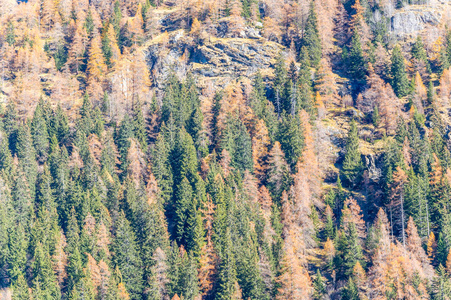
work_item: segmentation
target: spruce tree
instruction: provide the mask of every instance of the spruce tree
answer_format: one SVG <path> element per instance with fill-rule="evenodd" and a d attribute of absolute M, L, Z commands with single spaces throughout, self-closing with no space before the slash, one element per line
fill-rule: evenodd
<path fill-rule="evenodd" d="M 197 265 L 195 259 L 193 259 L 192 255 L 185 254 L 181 266 L 181 272 L 180 283 L 181 291 L 180 296 L 184 299 L 196 299 L 199 294 Z"/>
<path fill-rule="evenodd" d="M 143 267 L 139 252 L 138 246 L 136 240 L 135 234 L 130 226 L 130 222 L 126 219 L 125 215 L 122 211 L 119 215 L 115 225 L 115 237 L 112 245 L 112 249 L 115 254 L 113 261 L 114 265 L 118 267 L 121 272 L 124 282 L 131 299 L 141 299 L 143 290 Z"/>
<path fill-rule="evenodd" d="M 294 112 L 297 114 L 302 109 L 308 112 L 311 117 L 316 116 L 316 109 L 313 96 L 313 92 L 310 66 L 311 64 L 308 50 L 304 47 L 301 48 L 300 63 L 300 67 L 299 74 L 297 82 L 297 94 L 298 98 L 297 100 L 298 104 Z"/>
<path fill-rule="evenodd" d="M 9 148 L 9 142 L 5 134 L 1 129 L 0 132 L 0 136 L 2 136 L 2 138 L 0 138 L 0 170 L 4 175 L 4 179 L 10 184 L 12 184 L 14 176 L 15 176 L 15 167 L 13 163 L 13 158 L 11 154 L 11 152 Z"/>
<path fill-rule="evenodd" d="M 350 222 L 339 234 L 336 249 L 337 253 L 334 259 L 335 267 L 337 271 L 337 275 L 341 278 L 346 278 L 352 274 L 354 266 L 358 262 L 362 263 L 363 256 L 361 247 L 356 228 L 354 223 Z"/>
<path fill-rule="evenodd" d="M 304 146 L 304 136 L 302 132 L 302 127 L 300 119 L 298 115 L 293 116 L 289 115 L 283 118 L 281 123 L 279 127 L 278 137 L 279 143 L 280 141 L 282 151 L 285 152 L 286 160 L 291 167 L 293 169 L 301 156 Z"/>
<path fill-rule="evenodd" d="M 42 108 L 43 100 L 41 99 L 38 104 L 34 112 L 34 115 L 31 124 L 31 132 L 34 148 L 35 146 L 37 156 L 39 157 L 41 161 L 45 160 L 47 156 L 49 147 L 49 137 L 46 122 L 43 113 Z"/>
<path fill-rule="evenodd" d="M 117 147 L 119 152 L 119 156 L 121 163 L 121 169 L 125 174 L 128 167 L 127 158 L 128 151 L 131 143 L 130 139 L 134 137 L 134 129 L 133 122 L 128 114 L 125 114 L 118 131 L 116 140 L 117 142 Z"/>
<path fill-rule="evenodd" d="M 20 126 L 18 130 L 16 148 L 17 146 L 17 156 L 19 160 L 19 164 L 27 180 L 28 188 L 32 197 L 34 197 L 35 193 L 35 185 L 37 177 L 37 171 L 36 154 L 31 135 L 28 125 L 23 125 L 25 126 Z"/>
<path fill-rule="evenodd" d="M 86 92 L 83 97 L 83 101 L 82 105 L 80 109 L 81 120 L 80 121 L 80 129 L 84 131 L 87 134 L 89 134 L 93 131 L 94 127 L 93 113 L 93 109 L 91 101 L 87 92 Z"/>
<path fill-rule="evenodd" d="M 230 228 L 227 228 L 226 234 L 223 238 L 224 248 L 222 256 L 220 258 L 220 262 L 218 270 L 218 277 L 216 294 L 215 299 L 220 300 L 231 299 L 231 295 L 233 295 L 235 291 L 236 273 L 235 260 L 232 249 L 232 244 Z"/>
<path fill-rule="evenodd" d="M 24 226 L 20 223 L 13 228 L 9 228 L 8 233 L 8 246 L 7 259 L 8 272 L 9 276 L 12 280 L 16 280 L 20 275 L 24 273 L 27 261 L 28 238 L 25 232 Z"/>
<path fill-rule="evenodd" d="M 342 167 L 341 174 L 344 180 L 348 186 L 352 187 L 358 184 L 361 178 L 363 170 L 363 165 L 359 148 L 359 140 L 356 122 L 352 120 L 351 127 L 349 131 L 346 146 L 346 152 L 344 160 Z"/>
<path fill-rule="evenodd" d="M 141 150 L 145 153 L 147 149 L 147 136 L 145 119 L 142 110 L 142 105 L 138 98 L 134 103 L 132 108 L 133 110 L 133 118 L 134 136 L 138 141 L 141 147 Z"/>
<path fill-rule="evenodd" d="M 172 195 L 173 189 L 173 178 L 172 167 L 169 159 L 171 150 L 168 143 L 166 141 L 164 134 L 160 133 L 157 137 L 156 141 L 152 149 L 151 153 L 152 171 L 158 183 L 159 188 L 165 205 L 169 204 Z"/>
<path fill-rule="evenodd" d="M 305 46 L 308 52 L 312 66 L 317 67 L 321 59 L 322 53 L 321 45 L 321 41 L 319 35 L 317 17 L 314 2 L 311 2 L 309 12 L 306 23 L 304 31 L 304 35 L 302 41 L 302 45 Z"/>
<path fill-rule="evenodd" d="M 33 281 L 33 286 L 39 285 L 43 294 L 46 295 L 51 299 L 59 299 L 61 296 L 60 290 L 55 277 L 52 267 L 52 261 L 47 249 L 44 249 L 41 243 L 38 243 L 34 253 L 34 261 L 32 265 Z"/>
<path fill-rule="evenodd" d="M 403 97 L 408 95 L 410 88 L 410 84 L 407 75 L 406 71 L 405 60 L 399 45 L 396 45 L 392 53 L 391 62 L 391 66 L 392 86 L 394 91 L 398 97 Z"/>
<path fill-rule="evenodd" d="M 20 274 L 15 282 L 12 287 L 12 294 L 11 299 L 14 300 L 31 300 L 31 295 L 30 290 L 23 274 Z"/>
<path fill-rule="evenodd" d="M 366 62 L 364 54 L 362 49 L 361 40 L 358 30 L 354 30 L 348 52 L 346 54 L 346 60 L 348 72 L 352 79 L 360 81 L 364 80 L 367 72 L 366 67 Z"/>
<path fill-rule="evenodd" d="M 175 203 L 174 201 L 175 214 L 174 218 L 176 238 L 179 244 L 186 246 L 190 241 L 190 234 L 188 231 L 188 220 L 191 216 L 191 214 L 195 214 L 195 210 L 193 211 L 194 206 L 192 205 L 194 200 L 193 195 L 193 191 L 191 185 L 185 176 L 177 187 L 176 190 Z"/>
<path fill-rule="evenodd" d="M 326 286 L 324 282 L 324 280 L 319 269 L 317 269 L 316 276 L 313 282 L 313 286 L 314 290 L 313 295 L 313 299 L 317 300 L 321 300 L 326 292 Z"/>
<path fill-rule="evenodd" d="M 358 295 L 358 290 L 352 278 L 350 278 L 346 286 L 343 290 L 341 299 L 346 300 L 360 300 L 359 293 Z"/>
<path fill-rule="evenodd" d="M 67 116 L 60 105 L 58 105 L 56 110 L 54 114 L 53 114 L 50 122 L 51 126 L 49 128 L 50 138 L 54 135 L 56 136 L 60 144 L 65 144 L 69 136 L 69 122 Z"/>

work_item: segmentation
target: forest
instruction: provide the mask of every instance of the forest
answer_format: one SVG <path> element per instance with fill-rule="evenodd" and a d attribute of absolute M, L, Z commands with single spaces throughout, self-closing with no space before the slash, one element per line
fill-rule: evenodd
<path fill-rule="evenodd" d="M 0 0 L 0 298 L 10 300 L 240 300 L 290 300 L 451 299 L 451 29 L 451 1 L 427 0 Z"/>

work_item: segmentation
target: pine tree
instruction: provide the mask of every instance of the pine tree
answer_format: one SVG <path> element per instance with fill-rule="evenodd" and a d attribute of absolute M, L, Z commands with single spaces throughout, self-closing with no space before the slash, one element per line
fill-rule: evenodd
<path fill-rule="evenodd" d="M 94 30 L 94 33 L 90 43 L 89 53 L 89 57 L 87 65 L 87 72 L 89 76 L 89 80 L 101 80 L 106 73 L 107 69 L 101 47 L 101 39 L 99 34 L 97 30 Z"/>
<path fill-rule="evenodd" d="M 357 126 L 355 121 L 351 121 L 351 127 L 349 131 L 346 146 L 346 152 L 341 172 L 343 178 L 348 186 L 354 186 L 359 183 L 362 175 L 363 168 L 363 164 L 361 159 L 361 155 L 359 149 L 359 140 Z"/>
<path fill-rule="evenodd" d="M 24 173 L 20 170 L 13 187 L 12 193 L 13 205 L 15 213 L 16 222 L 20 223 L 24 228 L 28 229 L 28 226 L 31 222 L 31 218 L 33 215 L 33 195 L 31 195 L 31 191 L 28 184 L 27 179 Z"/>
<path fill-rule="evenodd" d="M 409 94 L 410 84 L 407 76 L 404 57 L 398 44 L 393 50 L 391 60 L 392 65 L 391 66 L 392 86 L 394 91 L 398 97 L 403 97 Z"/>
<path fill-rule="evenodd" d="M 183 299 L 196 299 L 199 294 L 198 279 L 198 275 L 197 266 L 195 260 L 191 255 L 185 254 L 183 258 L 182 266 L 181 271 L 181 292 L 180 294 Z"/>
<path fill-rule="evenodd" d="M 319 36 L 318 25 L 317 17 L 314 2 L 310 2 L 310 7 L 304 31 L 304 35 L 302 41 L 302 45 L 305 46 L 308 52 L 312 66 L 317 67 L 321 59 L 322 53 L 321 41 Z"/>

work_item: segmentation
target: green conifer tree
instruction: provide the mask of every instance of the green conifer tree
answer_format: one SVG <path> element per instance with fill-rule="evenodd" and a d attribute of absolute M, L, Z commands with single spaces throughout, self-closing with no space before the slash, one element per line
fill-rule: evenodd
<path fill-rule="evenodd" d="M 222 256 L 220 258 L 220 262 L 218 270 L 218 274 L 217 287 L 215 299 L 220 300 L 231 299 L 231 295 L 233 295 L 235 291 L 235 284 L 237 280 L 236 275 L 236 271 L 235 260 L 234 255 L 232 249 L 232 240 L 231 235 L 230 228 L 227 228 L 226 235 L 223 237 L 224 241 L 224 248 Z"/>
<path fill-rule="evenodd" d="M 141 147 L 141 150 L 145 153 L 147 149 L 147 137 L 146 124 L 144 116 L 142 110 L 142 105 L 139 99 L 133 103 L 133 108 L 132 106 L 133 114 L 133 119 L 134 135 L 135 137 L 138 141 Z"/>
<path fill-rule="evenodd" d="M 54 272 L 53 273 L 51 258 L 47 250 L 43 248 L 42 244 L 38 243 L 34 253 L 34 261 L 32 265 L 33 281 L 33 286 L 39 285 L 43 294 L 48 296 L 48 299 L 58 299 L 62 296 L 58 285 L 56 279 Z"/>
<path fill-rule="evenodd" d="M 316 276 L 313 282 L 313 286 L 314 290 L 313 295 L 313 299 L 317 300 L 321 300 L 326 292 L 326 286 L 324 282 L 324 280 L 319 269 L 317 269 Z"/>
<path fill-rule="evenodd" d="M 20 274 L 17 279 L 14 283 L 12 287 L 12 300 L 32 300 L 30 290 L 23 274 Z"/>
<path fill-rule="evenodd" d="M 343 290 L 342 295 L 342 299 L 345 300 L 360 300 L 359 293 L 358 295 L 358 290 L 352 278 L 350 278 L 346 286 Z"/>
<path fill-rule="evenodd" d="M 360 35 L 358 30 L 354 30 L 349 48 L 346 54 L 346 58 L 347 68 L 350 76 L 355 80 L 361 81 L 365 79 L 365 76 L 367 72 L 366 67 L 366 60 L 362 48 Z"/>
<path fill-rule="evenodd" d="M 38 104 L 34 112 L 34 115 L 31 124 L 31 132 L 34 148 L 35 146 L 37 156 L 39 157 L 41 161 L 45 160 L 47 156 L 49 147 L 49 137 L 46 122 L 43 114 L 42 107 L 43 100 L 41 99 Z"/>
<path fill-rule="evenodd" d="M 304 31 L 304 35 L 302 41 L 302 45 L 305 46 L 308 52 L 312 66 L 317 67 L 321 59 L 322 53 L 321 41 L 319 35 L 317 17 L 314 2 L 311 2 L 309 11 Z"/>
<path fill-rule="evenodd" d="M 392 86 L 394 91 L 398 97 L 403 97 L 409 94 L 410 86 L 406 71 L 405 60 L 399 45 L 397 45 L 393 50 L 391 60 L 392 65 L 391 66 Z"/>
<path fill-rule="evenodd" d="M 363 170 L 363 165 L 359 148 L 359 140 L 356 122 L 352 120 L 351 127 L 349 131 L 346 146 L 346 152 L 341 172 L 343 178 L 347 185 L 352 187 L 356 185 L 360 180 Z"/>
<path fill-rule="evenodd" d="M 17 156 L 19 160 L 19 165 L 23 171 L 25 176 L 27 180 L 28 188 L 32 197 L 34 197 L 35 193 L 35 185 L 37 177 L 37 171 L 36 154 L 31 135 L 28 125 L 23 125 L 25 126 L 20 126 L 18 130 L 16 148 L 17 146 Z"/>
<path fill-rule="evenodd" d="M 115 254 L 113 261 L 114 265 L 118 267 L 121 272 L 123 280 L 132 300 L 141 299 L 143 290 L 143 267 L 139 252 L 138 246 L 136 240 L 135 234 L 132 229 L 129 222 L 126 218 L 124 212 L 120 213 L 116 222 L 115 238 L 112 245 L 112 248 Z"/>
<path fill-rule="evenodd" d="M 304 136 L 302 131 L 302 127 L 300 119 L 298 115 L 293 116 L 289 115 L 283 118 L 281 123 L 279 127 L 278 138 L 281 144 L 281 148 L 285 154 L 286 160 L 291 167 L 293 169 L 301 156 L 304 146 Z"/>

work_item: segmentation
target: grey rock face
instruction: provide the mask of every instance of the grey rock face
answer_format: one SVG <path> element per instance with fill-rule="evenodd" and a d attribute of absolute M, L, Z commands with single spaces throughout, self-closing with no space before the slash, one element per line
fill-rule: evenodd
<path fill-rule="evenodd" d="M 430 10 L 426 10 L 418 8 L 408 8 L 408 9 L 395 13 L 391 19 L 391 30 L 394 34 L 399 35 L 411 34 L 425 29 L 427 25 L 435 26 L 439 24 L 442 16 L 439 12 Z"/>
<path fill-rule="evenodd" d="M 182 74 L 189 71 L 194 75 L 208 81 L 213 81 L 216 86 L 221 86 L 226 83 L 231 79 L 241 76 L 248 76 L 260 69 L 268 69 L 274 67 L 275 59 L 283 47 L 279 44 L 263 40 L 256 37 L 252 39 L 234 38 L 207 38 L 198 43 L 193 43 L 186 37 L 177 32 L 172 35 L 169 42 L 171 50 L 162 48 L 160 44 L 154 44 L 147 49 L 147 61 L 152 74 L 156 74 L 157 84 L 161 89 L 165 77 L 171 72 Z M 181 58 L 184 54 L 187 58 L 184 62 Z"/>

